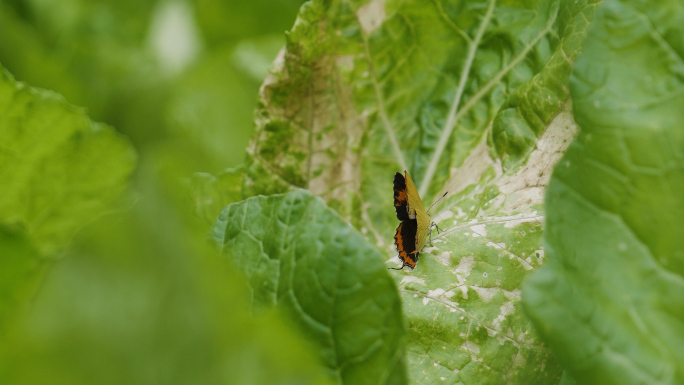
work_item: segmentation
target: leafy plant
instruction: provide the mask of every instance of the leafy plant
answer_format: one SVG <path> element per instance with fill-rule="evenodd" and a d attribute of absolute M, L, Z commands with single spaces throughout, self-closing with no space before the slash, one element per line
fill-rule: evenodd
<path fill-rule="evenodd" d="M 0 177 L 6 182 L 0 200 L 0 374 L 2 383 L 62 383 L 533 384 L 682 383 L 681 253 L 676 244 L 682 201 L 677 194 L 684 183 L 680 94 L 683 70 L 679 22 L 684 11 L 675 1 L 649 4 L 635 0 L 523 1 L 312 0 L 303 5 L 259 91 L 253 138 L 244 164 L 212 175 L 215 165 L 229 166 L 242 143 L 250 84 L 262 72 L 265 52 L 274 52 L 271 28 L 286 22 L 278 16 L 297 2 L 282 0 L 265 14 L 269 26 L 252 25 L 260 11 L 241 4 L 245 17 L 236 17 L 230 5 L 210 0 L 188 2 L 196 7 L 196 25 L 207 50 L 182 72 L 168 73 L 140 43 L 149 20 L 131 19 L 130 29 L 112 38 L 105 22 L 80 18 L 94 10 L 74 0 L 59 15 L 43 2 L 17 0 L 1 4 L 0 55 L 24 76 L 63 91 L 70 98 L 93 105 L 93 115 L 107 119 L 122 109 L 122 117 L 108 121 L 130 135 L 141 160 L 130 187 L 135 158 L 130 143 L 108 126 L 96 123 L 54 93 L 27 87 L 4 72 L 0 84 Z M 434 231 L 414 270 L 390 271 L 399 264 L 392 240 L 397 224 L 391 199 L 393 174 L 409 170 L 427 207 L 446 191 L 449 195 L 430 211 L 441 232 Z M 79 42 L 78 57 L 119 89 L 132 79 L 145 78 L 128 99 L 119 92 L 101 91 L 45 48 L 68 49 L 48 31 L 59 31 Z M 115 21 L 173 6 L 132 3 L 107 15 Z M 80 49 L 98 44 L 98 35 L 79 37 L 83 29 L 95 28 L 116 51 Z M 40 41 L 39 48 L 4 57 L 30 41 Z M 39 19 L 50 21 L 26 34 L 14 33 Z M 45 58 L 46 68 L 24 64 L 31 57 Z M 61 79 L 54 68 L 71 68 Z"/>
<path fill-rule="evenodd" d="M 327 203 L 384 249 L 390 249 L 396 221 L 388 207 L 393 173 L 409 168 L 425 200 L 449 190 L 449 198 L 434 220 L 447 231 L 433 238 L 434 247 L 422 256 L 415 271 L 393 273 L 398 283 L 406 321 L 408 374 L 411 383 L 508 383 L 558 383 L 561 370 L 532 328 L 520 305 L 522 280 L 545 260 L 541 246 L 543 189 L 554 164 L 577 131 L 571 117 L 567 81 L 595 5 L 585 2 L 544 2 L 528 3 L 483 1 L 453 4 L 412 2 L 386 3 L 310 2 L 303 7 L 274 73 L 266 79 L 258 109 L 256 137 L 250 147 L 243 187 L 244 196 L 282 192 L 303 187 L 325 198 Z"/>

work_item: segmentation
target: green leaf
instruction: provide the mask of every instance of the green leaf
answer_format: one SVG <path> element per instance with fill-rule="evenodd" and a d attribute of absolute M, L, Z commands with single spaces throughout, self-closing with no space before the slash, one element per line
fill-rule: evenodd
<path fill-rule="evenodd" d="M 520 305 L 521 283 L 529 271 L 544 263 L 544 252 L 538 248 L 542 231 L 541 216 L 535 218 L 501 218 L 484 223 L 454 227 L 443 236 L 433 238 L 435 247 L 424 249 L 418 267 L 411 273 L 396 272 L 409 326 L 408 347 L 409 376 L 414 384 L 451 383 L 467 383 L 474 381 L 490 384 L 557 384 L 560 378 L 560 368 L 547 350 L 540 343 Z"/>
<path fill-rule="evenodd" d="M 558 24 L 553 28 L 559 37 L 559 42 L 551 56 L 544 63 L 539 63 L 540 71 L 513 91 L 499 111 L 493 123 L 492 134 L 493 149 L 505 168 L 514 167 L 533 149 L 536 140 L 544 131 L 563 103 L 565 103 L 569 96 L 568 81 L 574 62 L 579 54 L 588 26 L 593 18 L 598 0 L 591 1 L 566 1 L 561 3 L 558 13 Z"/>
<path fill-rule="evenodd" d="M 434 236 L 434 248 L 424 248 L 415 271 L 393 273 L 400 290 L 408 324 L 408 372 L 411 383 L 505 383 L 557 384 L 563 372 L 541 341 L 520 306 L 521 284 L 527 275 L 545 261 L 541 245 L 544 189 L 554 167 L 576 133 L 567 79 L 597 5 L 589 1 L 510 1 L 426 2 L 410 1 L 313 1 L 305 4 L 287 38 L 286 51 L 277 59 L 273 73 L 265 79 L 257 112 L 257 134 L 249 148 L 243 195 L 272 194 L 304 187 L 319 196 L 381 248 L 391 250 L 387 266 L 397 266 L 392 238 L 397 224 L 391 202 L 392 178 L 395 172 L 409 170 L 427 207 L 435 197 L 450 192 L 432 216 L 445 232 Z"/>
<path fill-rule="evenodd" d="M 576 119 L 582 130 L 556 168 L 547 193 L 547 229 L 544 242 L 550 264 L 531 278 L 523 292 L 525 307 L 545 339 L 578 384 L 679 384 L 684 382 L 684 278 L 684 254 L 681 245 L 684 179 L 684 49 L 682 43 L 684 9 L 679 2 L 667 1 L 647 4 L 639 1 L 604 0 L 599 9 L 571 78 L 571 87 Z"/>
<path fill-rule="evenodd" d="M 310 348 L 275 311 L 255 316 L 250 315 L 248 289 L 239 275 L 213 252 L 206 249 L 204 239 L 194 240 L 191 233 L 165 204 L 136 205 L 133 211 L 109 216 L 80 233 L 66 257 L 52 269 L 30 309 L 2 340 L 0 352 L 0 382 L 21 385 L 46 384 L 68 385 L 161 384 L 328 385 L 327 374 L 318 364 Z M 162 196 L 145 191 L 150 201 L 163 202 Z"/>
<path fill-rule="evenodd" d="M 557 384 L 561 376 L 561 368 L 542 342 L 521 306 L 521 285 L 527 276 L 546 261 L 541 242 L 544 217 L 542 202 L 544 187 L 554 165 L 577 130 L 567 103 L 538 140 L 525 165 L 516 171 L 504 171 L 489 156 L 488 147 L 484 141 L 469 155 L 464 164 L 456 173 L 449 189 L 456 192 L 447 203 L 448 207 L 432 218 L 444 231 L 437 236 L 433 230 L 433 247 L 424 247 L 415 270 L 396 274 L 408 322 L 408 354 L 409 376 L 413 384 L 450 382 L 467 383 L 484 379 L 485 383 L 498 384 L 516 383 L 535 384 Z M 387 266 L 396 266 L 397 260 L 394 253 Z"/>
<path fill-rule="evenodd" d="M 518 169 L 524 165 L 536 142 L 562 108 L 568 97 L 567 77 L 595 7 L 585 1 L 573 3 L 553 1 L 498 4 L 492 0 L 458 4 L 407 2 L 398 3 L 375 1 L 358 3 L 313 1 L 304 5 L 292 30 L 288 33 L 287 52 L 279 57 L 275 71 L 263 84 L 257 116 L 257 135 L 250 146 L 244 192 L 246 196 L 284 192 L 293 188 L 305 188 L 322 197 L 345 218 L 358 227 L 383 232 L 394 226 L 394 219 L 384 205 L 394 172 L 406 169 L 412 173 L 424 199 L 447 189 L 455 180 L 453 170 L 462 168 L 466 160 L 487 137 L 490 163 L 503 162 L 503 169 Z"/>
<path fill-rule="evenodd" d="M 31 88 L 14 80 L 9 73 L 0 67 L 0 175 L 4 187 L 0 199 L 0 222 L 18 225 L 24 228 L 36 247 L 42 251 L 50 251 L 67 243 L 77 230 L 106 211 L 128 185 L 128 178 L 134 167 L 136 157 L 128 141 L 109 127 L 90 121 L 83 111 L 66 103 L 62 97 L 51 92 Z"/>
<path fill-rule="evenodd" d="M 268 309 L 276 306 L 284 311 L 319 352 L 319 358 L 328 370 L 330 378 L 341 384 L 404 384 L 406 379 L 403 351 L 403 323 L 400 304 L 395 285 L 382 262 L 383 256 L 375 247 L 367 243 L 361 234 L 340 219 L 336 213 L 325 206 L 321 200 L 300 189 L 287 194 L 252 198 L 227 206 L 221 213 L 212 229 L 213 237 L 230 261 L 247 275 L 252 292 L 252 303 L 255 309 Z"/>

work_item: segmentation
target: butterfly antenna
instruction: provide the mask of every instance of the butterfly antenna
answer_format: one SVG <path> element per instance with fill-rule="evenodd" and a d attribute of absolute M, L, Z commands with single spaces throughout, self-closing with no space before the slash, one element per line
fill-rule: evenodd
<path fill-rule="evenodd" d="M 430 211 L 430 209 L 442 199 L 449 193 L 447 192 L 445 192 L 442 197 L 441 197 L 430 206 L 426 212 L 426 213 Z"/>

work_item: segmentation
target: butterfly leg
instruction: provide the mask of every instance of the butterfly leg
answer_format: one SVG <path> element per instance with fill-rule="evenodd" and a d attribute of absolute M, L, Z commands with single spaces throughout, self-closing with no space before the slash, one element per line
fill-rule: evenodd
<path fill-rule="evenodd" d="M 437 229 L 439 235 L 440 229 L 436 223 L 434 222 L 432 222 L 428 232 L 429 242 L 431 247 L 434 247 L 432 240 L 431 233 L 432 235 L 432 228 L 434 227 L 438 228 Z"/>
<path fill-rule="evenodd" d="M 391 267 L 387 269 L 399 270 L 403 270 L 403 268 L 407 266 L 411 268 L 413 271 L 413 268 L 409 265 L 411 264 L 405 263 L 404 263 L 401 268 L 391 268 Z"/>

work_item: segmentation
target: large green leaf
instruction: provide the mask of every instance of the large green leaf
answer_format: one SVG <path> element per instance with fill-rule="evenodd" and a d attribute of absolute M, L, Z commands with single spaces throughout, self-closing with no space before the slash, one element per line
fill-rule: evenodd
<path fill-rule="evenodd" d="M 446 232 L 434 236 L 434 247 L 424 249 L 415 271 L 393 272 L 401 293 L 408 329 L 408 372 L 411 383 L 505 383 L 556 384 L 562 371 L 544 346 L 519 305 L 522 279 L 546 260 L 541 245 L 544 189 L 556 161 L 560 158 L 577 131 L 569 98 L 568 77 L 597 4 L 591 1 L 504 1 L 313 1 L 304 5 L 273 71 L 263 84 L 257 116 L 257 135 L 250 146 L 243 187 L 244 196 L 276 193 L 303 187 L 320 196 L 382 249 L 393 250 L 392 239 L 397 223 L 391 203 L 392 177 L 396 171 L 410 171 L 427 206 L 435 196 L 450 192 L 434 219 Z M 396 266 L 395 251 L 386 266 Z"/>
<path fill-rule="evenodd" d="M 164 201 L 164 196 L 142 189 L 150 200 L 144 205 L 138 205 L 131 211 L 108 216 L 81 232 L 62 262 L 55 265 L 43 284 L 30 309 L 2 340 L 0 352 L 0 382 L 4 384 L 31 385 L 40 384 L 75 385 L 153 384 L 320 385 L 331 384 L 306 342 L 275 311 L 252 316 L 249 309 L 249 290 L 240 276 L 207 246 L 202 237 L 198 242 Z M 0 292 L 4 289 L 6 275 L 2 266 Z M 7 237 L 0 233 L 0 248 Z M 0 249 L 4 258 L 6 249 Z M 16 252 L 27 249 L 17 247 Z"/>
<path fill-rule="evenodd" d="M 547 231 L 545 235 L 546 253 L 550 263 L 530 280 L 524 291 L 525 307 L 556 354 L 577 381 L 582 384 L 680 384 L 684 382 L 684 256 L 681 245 L 681 230 L 684 225 L 684 95 L 684 48 L 682 44 L 684 9 L 679 1 L 656 2 L 605 0 L 600 7 L 572 76 L 571 87 L 576 119 L 582 130 L 557 167 L 547 193 Z"/>
<path fill-rule="evenodd" d="M 287 46 L 273 75 L 267 78 L 262 90 L 257 119 L 257 136 L 249 150 L 250 159 L 245 186 L 245 195 L 280 192 L 290 188 L 305 187 L 322 196 L 345 217 L 361 227 L 361 218 L 369 218 L 373 226 L 382 230 L 394 221 L 380 203 L 385 201 L 394 171 L 408 169 L 415 177 L 422 195 L 442 191 L 452 178 L 453 169 L 462 166 L 466 158 L 483 139 L 490 134 L 491 156 L 509 168 L 519 167 L 534 147 L 535 139 L 543 132 L 568 97 L 567 77 L 594 7 L 586 2 L 566 2 L 552 1 L 498 3 L 494 1 L 431 2 L 411 1 L 332 2 L 314 1 L 304 6 L 294 27 L 289 33 Z"/>
<path fill-rule="evenodd" d="M 68 104 L 59 96 L 50 92 L 31 88 L 16 81 L 0 66 L 0 179 L 2 183 L 0 199 L 0 335 L 4 334 L 7 325 L 13 322 L 17 314 L 28 306 L 42 278 L 46 258 L 70 241 L 76 231 L 111 208 L 113 203 L 128 185 L 128 178 L 135 164 L 135 156 L 129 143 L 110 128 L 90 121 L 82 111 Z"/>
<path fill-rule="evenodd" d="M 128 185 L 127 180 L 135 164 L 135 155 L 128 141 L 109 127 L 90 121 L 83 111 L 65 102 L 59 95 L 46 91 L 34 89 L 14 80 L 10 74 L 0 67 L 0 164 L 0 179 L 4 183 L 0 197 L 0 221 L 22 227 L 40 250 L 49 251 L 67 243 L 76 230 L 106 211 Z"/>
<path fill-rule="evenodd" d="M 434 241 L 438 254 L 423 256 L 416 271 L 409 274 L 397 273 L 409 328 L 408 344 L 410 376 L 414 384 L 450 383 L 475 383 L 500 384 L 512 383 L 537 384 L 557 384 L 559 379 L 559 368 L 533 332 L 529 321 L 520 308 L 521 282 L 528 272 L 544 263 L 544 252 L 538 248 L 542 231 L 541 218 L 520 220 L 499 218 L 488 223 L 478 223 L 451 229 L 452 233 Z"/>
<path fill-rule="evenodd" d="M 360 233 L 342 221 L 338 215 L 323 204 L 322 200 L 302 190 L 297 190 L 287 194 L 252 198 L 227 206 L 221 213 L 212 229 L 213 237 L 231 262 L 247 275 L 252 291 L 252 302 L 255 309 L 267 309 L 276 306 L 284 310 L 318 350 L 322 362 L 329 370 L 330 377 L 340 384 L 404 384 L 406 380 L 404 357 L 403 323 L 400 303 L 395 284 L 386 271 L 381 253 L 373 246 L 367 243 Z"/>

